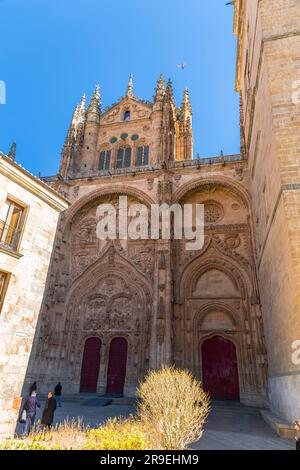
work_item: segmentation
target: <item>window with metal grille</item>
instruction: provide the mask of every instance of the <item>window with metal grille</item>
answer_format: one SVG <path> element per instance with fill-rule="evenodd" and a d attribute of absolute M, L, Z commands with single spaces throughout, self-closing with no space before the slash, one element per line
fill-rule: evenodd
<path fill-rule="evenodd" d="M 107 151 L 102 151 L 100 152 L 99 169 L 100 171 L 104 170 L 108 170 L 110 167 L 111 155 L 111 151 L 109 150 L 105 150 Z"/>
<path fill-rule="evenodd" d="M 3 218 L 0 222 L 0 244 L 4 245 L 16 251 L 18 248 L 25 219 L 25 213 L 26 209 L 11 199 L 7 199 L 4 205 L 3 212 Z"/>
<path fill-rule="evenodd" d="M 149 164 L 149 146 L 141 146 L 137 148 L 136 162 L 136 166 L 145 166 Z"/>
<path fill-rule="evenodd" d="M 116 168 L 129 168 L 131 165 L 131 147 L 120 147 L 118 150 L 117 157 Z"/>

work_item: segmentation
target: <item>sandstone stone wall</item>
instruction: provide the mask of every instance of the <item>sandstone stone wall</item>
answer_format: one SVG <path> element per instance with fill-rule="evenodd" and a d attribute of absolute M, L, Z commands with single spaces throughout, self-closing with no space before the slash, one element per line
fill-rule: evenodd
<path fill-rule="evenodd" d="M 267 364 L 252 241 L 252 219 L 248 189 L 249 179 L 246 163 L 237 156 L 231 159 L 212 159 L 211 163 L 197 167 L 196 162 L 190 162 L 191 166 L 154 170 L 146 169 L 135 175 L 133 170 L 123 175 L 112 172 L 112 176 L 92 176 L 58 182 L 60 189 L 67 193 L 71 206 L 60 222 L 54 255 L 26 383 L 37 379 L 41 393 L 51 389 L 58 380 L 62 380 L 65 394 L 79 394 L 84 341 L 93 336 L 101 339 L 101 353 L 97 392 L 106 393 L 109 349 L 113 337 L 124 337 L 128 342 L 128 359 L 124 394 L 134 395 L 138 383 L 148 369 L 172 363 L 191 370 L 197 378 L 202 379 L 201 346 L 205 339 L 218 335 L 231 340 L 235 344 L 238 356 L 240 395 L 243 403 L 259 406 L 266 404 L 266 382 Z M 185 241 L 159 240 L 138 241 L 100 243 L 96 236 L 96 210 L 99 204 L 108 202 L 117 206 L 119 195 L 127 195 L 129 204 L 140 202 L 150 207 L 150 203 L 204 203 L 206 212 L 205 243 L 201 251 L 185 251 Z"/>
<path fill-rule="evenodd" d="M 290 420 L 299 419 L 300 413 L 300 366 L 292 362 L 293 342 L 300 339 L 299 271 L 300 267 L 299 219 L 300 207 L 300 104 L 295 102 L 295 93 L 299 87 L 300 71 L 300 9 L 299 2 L 295 0 L 255 0 L 242 3 L 246 13 L 241 17 L 239 39 L 242 51 L 240 62 L 240 81 L 244 107 L 244 126 L 248 151 L 251 195 L 252 195 L 259 285 L 261 296 L 269 363 L 269 389 L 270 405 L 274 412 L 283 416 Z"/>
<path fill-rule="evenodd" d="M 68 205 L 58 195 L 54 195 L 40 183 L 29 175 L 20 170 L 16 166 L 1 157 L 0 162 L 0 210 L 2 214 L 4 204 L 8 196 L 16 198 L 27 207 L 27 216 L 17 257 L 0 248 L 0 269 L 11 274 L 10 280 L 0 318 L 0 419 L 0 434 L 9 434 L 14 432 L 17 417 L 20 405 L 21 395 L 41 305 L 60 210 Z M 46 202 L 46 198 L 52 199 L 53 206 Z M 16 182 L 19 177 L 22 183 Z"/>

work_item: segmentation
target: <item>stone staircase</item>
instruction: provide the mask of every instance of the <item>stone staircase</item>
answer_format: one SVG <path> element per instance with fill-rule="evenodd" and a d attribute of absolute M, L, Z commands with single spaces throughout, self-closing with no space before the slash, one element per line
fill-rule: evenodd
<path fill-rule="evenodd" d="M 97 399 L 100 401 L 106 402 L 106 405 L 110 405 L 110 404 L 123 406 L 122 405 L 134 406 L 137 400 L 133 397 L 126 397 L 118 395 L 117 396 L 111 395 L 103 395 L 88 393 L 79 393 L 77 394 L 62 394 L 62 402 L 65 403 L 82 404 L 87 403 L 92 400 L 94 403 Z M 42 402 L 46 401 L 47 395 L 45 394 L 38 394 L 38 399 Z"/>
<path fill-rule="evenodd" d="M 216 400 L 212 400 L 211 405 L 211 413 L 218 413 L 218 415 L 230 415 L 233 413 L 236 415 L 243 414 L 247 414 L 259 416 L 260 414 L 260 408 L 253 407 L 244 405 L 239 402 L 231 401 Z"/>

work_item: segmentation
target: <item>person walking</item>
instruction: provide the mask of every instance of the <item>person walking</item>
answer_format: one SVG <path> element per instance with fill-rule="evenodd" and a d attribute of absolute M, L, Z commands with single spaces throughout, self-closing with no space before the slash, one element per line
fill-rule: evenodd
<path fill-rule="evenodd" d="M 55 388 L 54 392 L 55 394 L 55 398 L 59 407 L 61 407 L 61 403 L 62 387 L 61 382 L 58 382 L 58 383 Z"/>
<path fill-rule="evenodd" d="M 21 416 L 25 410 L 26 414 L 26 419 L 24 425 L 24 435 L 27 436 L 29 435 L 34 425 L 37 409 L 38 408 L 40 408 L 40 404 L 38 400 L 36 391 L 34 390 L 31 394 L 25 401 L 21 411 Z"/>
<path fill-rule="evenodd" d="M 299 450 L 300 452 L 300 421 L 296 421 L 295 423 L 296 437 L 295 435 L 296 445 L 296 450 Z"/>
<path fill-rule="evenodd" d="M 49 429 L 50 429 L 53 423 L 54 418 L 54 414 L 57 406 L 56 401 L 53 392 L 49 392 L 48 394 L 43 413 L 41 424 L 45 426 Z"/>

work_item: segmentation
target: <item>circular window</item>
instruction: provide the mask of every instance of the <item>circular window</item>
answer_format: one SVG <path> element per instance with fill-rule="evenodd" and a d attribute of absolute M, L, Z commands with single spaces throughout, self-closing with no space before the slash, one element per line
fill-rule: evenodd
<path fill-rule="evenodd" d="M 222 205 L 214 201 L 208 201 L 204 202 L 204 216 L 205 222 L 206 224 L 210 224 L 215 223 L 219 221 L 223 218 L 223 209 Z"/>
<path fill-rule="evenodd" d="M 128 138 L 128 134 L 127 133 L 123 133 L 121 136 L 122 141 L 123 140 L 126 140 Z"/>
<path fill-rule="evenodd" d="M 110 143 L 112 143 L 112 144 L 117 142 L 118 138 L 117 140 L 117 137 L 113 137 L 110 139 Z"/>
<path fill-rule="evenodd" d="M 235 203 L 233 203 L 232 206 L 231 206 L 234 211 L 237 211 L 241 208 L 239 204 Z"/>
<path fill-rule="evenodd" d="M 131 136 L 131 140 L 133 141 L 137 141 L 139 139 L 139 135 L 135 134 Z"/>

